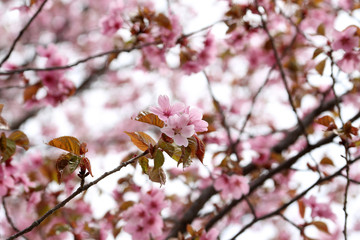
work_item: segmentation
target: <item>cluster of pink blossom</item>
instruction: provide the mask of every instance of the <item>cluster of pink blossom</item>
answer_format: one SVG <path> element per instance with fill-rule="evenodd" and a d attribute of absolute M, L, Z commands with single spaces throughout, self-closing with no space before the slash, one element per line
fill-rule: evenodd
<path fill-rule="evenodd" d="M 311 198 L 305 199 L 303 200 L 304 204 L 309 207 L 311 208 L 311 217 L 313 218 L 317 217 L 326 218 L 331 220 L 334 222 L 336 222 L 336 217 L 334 213 L 332 211 L 329 205 L 330 204 L 320 203 L 317 202 L 315 197 L 313 196 L 309 197 Z"/>
<path fill-rule="evenodd" d="M 359 70 L 360 66 L 360 61 L 359 46 L 360 38 L 358 34 L 359 28 L 355 26 L 350 26 L 344 30 L 340 32 L 336 31 L 334 33 L 334 40 L 332 43 L 332 49 L 336 51 L 337 50 L 341 50 L 345 51 L 344 55 L 337 63 L 342 70 L 347 73 L 350 73 L 354 71 Z"/>
<path fill-rule="evenodd" d="M 174 139 L 174 142 L 178 145 L 188 147 L 188 138 L 192 136 L 197 132 L 202 132 L 207 131 L 208 123 L 202 119 L 202 113 L 200 109 L 195 108 L 191 108 L 188 106 L 186 106 L 182 103 L 176 103 L 171 105 L 168 97 L 163 95 L 159 95 L 158 101 L 159 107 L 150 107 L 150 112 L 156 114 L 159 118 L 165 122 L 165 126 L 161 130 L 161 132 Z"/>
<path fill-rule="evenodd" d="M 217 191 L 220 191 L 220 194 L 223 199 L 233 198 L 234 199 L 239 199 L 243 194 L 247 194 L 249 191 L 249 181 L 246 177 L 237 175 L 231 175 L 231 176 L 224 174 L 220 176 L 215 180 L 214 187 Z"/>
<path fill-rule="evenodd" d="M 153 189 L 140 196 L 140 202 L 134 205 L 124 213 L 124 220 L 126 220 L 126 224 L 123 229 L 130 234 L 135 239 L 160 239 L 163 232 L 163 220 L 160 213 L 167 205 L 164 194 L 161 190 L 157 189 Z"/>
<path fill-rule="evenodd" d="M 43 100 L 42 98 L 42 102 L 55 106 L 59 103 L 63 101 L 69 96 L 73 94 L 75 90 L 74 84 L 66 78 L 64 70 L 55 70 L 57 71 L 51 70 L 53 71 L 41 71 L 37 73 L 40 78 L 43 85 L 47 89 L 47 94 Z M 47 58 L 46 65 L 44 65 L 48 68 L 62 66 L 66 65 L 67 59 L 59 54 L 57 49 L 55 45 L 51 44 L 45 48 L 41 46 L 38 47 L 37 50 L 39 56 Z M 39 101 L 33 100 L 33 103 Z"/>
<path fill-rule="evenodd" d="M 204 48 L 198 53 L 194 56 L 193 55 L 191 60 L 185 62 L 181 67 L 182 71 L 186 74 L 190 75 L 190 74 L 199 72 L 205 68 L 207 66 L 215 59 L 216 55 L 216 45 L 214 36 L 209 32 L 206 36 L 206 38 L 204 42 Z"/>
<path fill-rule="evenodd" d="M 121 14 L 123 11 L 123 7 L 121 6 L 111 7 L 109 14 L 101 19 L 100 21 L 101 29 L 102 27 L 102 32 L 104 35 L 111 36 L 113 35 L 122 27 L 123 23 L 123 19 L 121 15 Z"/>

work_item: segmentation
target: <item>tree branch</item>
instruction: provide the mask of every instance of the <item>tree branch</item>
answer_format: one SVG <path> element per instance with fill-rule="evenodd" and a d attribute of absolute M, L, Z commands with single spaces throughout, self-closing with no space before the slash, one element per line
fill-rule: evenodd
<path fill-rule="evenodd" d="M 38 15 L 42 10 L 44 6 L 48 0 L 44 0 L 37 11 L 35 13 L 30 19 L 25 26 L 21 30 L 18 35 L 13 42 L 8 52 L 5 57 L 4 57 L 0 63 L 0 68 L 4 63 L 4 62 L 8 60 L 8 59 L 11 55 L 17 43 L 28 28 L 33 21 Z"/>
<path fill-rule="evenodd" d="M 119 166 L 108 172 L 103 173 L 100 177 L 93 181 L 83 186 L 81 186 L 74 192 L 69 196 L 61 202 L 56 205 L 55 207 L 48 211 L 41 217 L 35 221 L 28 227 L 21 231 L 7 238 L 7 240 L 11 240 L 23 235 L 24 234 L 31 231 L 34 228 L 41 224 L 42 220 L 43 221 L 52 214 L 56 211 L 64 206 L 71 200 L 81 193 L 85 191 L 105 178 L 110 175 L 119 171 L 124 167 L 130 164 L 135 162 L 135 161 L 148 153 L 148 151 L 145 151 L 139 155 L 125 162 L 122 162 Z"/>

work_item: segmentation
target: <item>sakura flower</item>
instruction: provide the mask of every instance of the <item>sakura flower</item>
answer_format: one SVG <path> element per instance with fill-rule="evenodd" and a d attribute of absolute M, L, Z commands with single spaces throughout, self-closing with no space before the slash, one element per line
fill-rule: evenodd
<path fill-rule="evenodd" d="M 158 97 L 158 101 L 159 107 L 151 107 L 149 111 L 155 114 L 162 120 L 166 122 L 168 119 L 170 117 L 183 111 L 185 107 L 184 104 L 180 103 L 176 103 L 173 105 L 171 105 L 168 97 L 164 95 L 161 95 Z"/>
<path fill-rule="evenodd" d="M 174 139 L 174 142 L 178 145 L 187 147 L 188 146 L 188 142 L 187 138 L 191 137 L 194 133 L 195 135 L 194 125 L 188 125 L 189 120 L 189 116 L 186 114 L 182 114 L 184 115 L 176 115 L 169 117 L 168 121 L 167 122 L 167 126 L 161 129 L 161 132 L 165 133 L 168 136 Z"/>
<path fill-rule="evenodd" d="M 194 125 L 194 128 L 195 132 L 203 132 L 207 131 L 208 123 L 202 119 L 203 116 L 201 111 L 199 109 L 195 108 L 191 108 L 190 110 L 189 106 L 185 111 L 185 113 L 189 114 L 189 120 L 188 125 Z"/>
<path fill-rule="evenodd" d="M 311 198 L 305 199 L 303 201 L 305 205 L 310 207 L 312 211 L 311 213 L 311 217 L 318 217 L 327 218 L 333 221 L 334 222 L 336 221 L 336 217 L 334 213 L 332 211 L 329 205 L 324 203 L 319 203 L 317 202 L 315 197 L 313 196 L 309 197 Z"/>
<path fill-rule="evenodd" d="M 354 50 L 352 49 L 359 46 L 359 37 L 355 35 L 358 29 L 354 26 L 350 26 L 343 31 L 341 32 L 335 32 L 334 35 L 334 41 L 332 44 L 332 46 L 333 50 L 337 50 L 342 49 L 347 52 Z"/>
<path fill-rule="evenodd" d="M 102 33 L 105 35 L 110 36 L 114 35 L 117 31 L 117 30 L 121 28 L 123 24 L 123 20 L 121 16 L 121 12 L 123 11 L 122 7 L 116 7 L 112 9 L 111 10 L 108 16 L 105 17 L 100 20 L 100 24 L 102 29 Z"/>
<path fill-rule="evenodd" d="M 337 64 L 340 68 L 342 70 L 347 73 L 350 73 L 356 70 L 359 70 L 360 66 L 360 56 L 358 52 L 353 51 L 351 52 L 346 52 L 342 59 L 337 62 Z"/>
<path fill-rule="evenodd" d="M 247 194 L 249 191 L 249 186 L 248 181 L 245 177 L 236 175 L 229 176 L 224 174 L 215 180 L 214 188 L 218 191 L 220 191 L 220 193 L 221 197 L 225 199 L 229 197 L 232 197 L 236 199 L 240 198 L 243 194 Z"/>
<path fill-rule="evenodd" d="M 157 189 L 153 189 L 149 191 L 141 197 L 141 201 L 144 205 L 149 213 L 154 214 L 159 214 L 162 210 L 164 208 L 168 205 L 167 204 L 165 201 L 165 196 L 163 192 Z"/>
<path fill-rule="evenodd" d="M 216 50 L 215 39 L 213 35 L 209 33 L 208 33 L 204 42 L 204 48 L 197 54 L 193 57 L 193 59 L 188 61 L 184 63 L 181 67 L 184 72 L 189 75 L 193 73 L 196 73 L 200 71 L 210 64 L 215 58 L 216 56 Z"/>
<path fill-rule="evenodd" d="M 178 18 L 176 15 L 172 14 L 169 17 L 169 19 L 171 23 L 171 29 L 166 28 L 162 27 L 160 31 L 161 35 L 161 38 L 165 46 L 169 48 L 175 46 L 177 40 L 180 36 L 182 32 L 182 28 Z"/>

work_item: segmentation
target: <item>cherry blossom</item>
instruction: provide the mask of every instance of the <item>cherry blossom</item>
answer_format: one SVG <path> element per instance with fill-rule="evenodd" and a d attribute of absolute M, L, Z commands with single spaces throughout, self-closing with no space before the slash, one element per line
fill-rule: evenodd
<path fill-rule="evenodd" d="M 355 34 L 358 30 L 358 28 L 354 26 L 350 26 L 341 32 L 335 32 L 334 35 L 334 42 L 333 40 L 332 46 L 333 50 L 337 50 L 342 49 L 347 52 L 351 52 L 355 47 L 359 47 L 360 38 Z"/>
<path fill-rule="evenodd" d="M 182 112 L 183 111 L 185 107 L 184 104 L 180 103 L 176 103 L 173 105 L 171 105 L 168 96 L 161 95 L 158 97 L 158 101 L 159 107 L 151 107 L 149 111 L 157 115 L 161 120 L 166 121 L 170 118 L 168 117 L 170 117 Z"/>
<path fill-rule="evenodd" d="M 176 144 L 182 146 L 188 146 L 188 142 L 187 138 L 191 137 L 195 132 L 194 127 L 194 125 L 188 125 L 189 117 L 188 115 L 184 114 L 182 115 L 176 115 L 169 117 L 166 127 L 162 128 L 161 131 L 171 138 L 173 138 Z"/>

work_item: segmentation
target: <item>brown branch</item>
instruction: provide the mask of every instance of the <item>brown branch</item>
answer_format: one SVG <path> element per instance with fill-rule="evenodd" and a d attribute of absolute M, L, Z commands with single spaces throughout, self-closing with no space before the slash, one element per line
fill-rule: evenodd
<path fill-rule="evenodd" d="M 281 164 L 275 168 L 270 170 L 266 173 L 257 178 L 250 183 L 250 188 L 249 193 L 245 196 L 248 196 L 264 183 L 268 179 L 272 177 L 276 174 L 286 169 L 289 169 L 292 165 L 296 163 L 298 159 L 299 159 L 313 150 L 316 149 L 333 141 L 333 139 L 338 135 L 332 134 L 325 138 L 320 140 L 315 144 L 309 145 L 304 149 L 297 154 Z M 228 213 L 238 204 L 244 200 L 244 195 L 239 199 L 235 199 L 228 205 L 219 211 L 219 213 L 212 218 L 206 225 L 206 229 L 210 229 L 213 225 Z M 354 121 L 360 117 L 360 112 L 359 112 L 349 121 Z"/>
<path fill-rule="evenodd" d="M 110 175 L 119 171 L 124 167 L 135 162 L 135 161 L 148 153 L 147 150 L 139 155 L 125 162 L 122 162 L 119 166 L 108 172 L 103 173 L 100 177 L 93 181 L 83 186 L 81 186 L 74 192 L 69 196 L 61 202 L 56 205 L 55 207 L 48 211 L 41 217 L 35 221 L 28 227 L 21 231 L 7 238 L 7 240 L 15 239 L 20 236 L 21 236 L 26 233 L 29 232 L 36 227 L 41 224 L 41 222 L 51 215 L 56 211 L 64 206 L 71 200 L 81 193 L 85 191 L 105 178 Z"/>
<path fill-rule="evenodd" d="M 154 42 L 150 42 L 127 48 L 119 49 L 115 49 L 107 51 L 92 55 L 74 62 L 70 64 L 45 68 L 27 68 L 17 69 L 9 71 L 4 72 L 0 72 L 0 75 L 8 75 L 16 73 L 22 73 L 28 71 L 38 71 L 36 72 L 45 71 L 50 71 L 68 69 L 70 68 L 86 62 L 93 59 L 105 56 L 112 54 L 118 54 L 124 52 L 130 52 L 134 50 L 143 48 L 148 46 L 155 45 L 161 43 L 158 41 Z"/>
<path fill-rule="evenodd" d="M 177 236 L 178 232 L 184 232 L 186 229 L 186 225 L 191 223 L 198 215 L 199 211 L 203 208 L 204 204 L 214 195 L 217 193 L 213 186 L 210 186 L 204 189 L 198 198 L 177 222 L 173 227 L 170 233 L 167 237 L 168 238 Z M 271 149 L 272 152 L 280 153 L 297 141 L 298 137 L 303 133 L 299 125 L 298 127 L 293 130 L 288 132 L 284 138 Z M 336 102 L 334 98 L 326 102 L 321 102 L 321 104 L 304 118 L 303 122 L 306 127 L 313 123 L 314 119 L 320 114 L 325 111 L 331 110 L 335 105 Z M 258 167 L 251 163 L 243 168 L 243 175 L 247 175 L 253 171 Z"/>
<path fill-rule="evenodd" d="M 4 62 L 8 60 L 8 59 L 12 53 L 17 43 L 28 28 L 33 21 L 38 15 L 42 10 L 44 6 L 48 0 L 44 0 L 37 11 L 35 13 L 30 19 L 27 23 L 21 30 L 18 35 L 13 42 L 8 52 L 4 58 L 2 60 L 0 64 L 0 68 L 4 63 Z"/>
<path fill-rule="evenodd" d="M 288 202 L 277 209 L 269 213 L 258 218 L 253 220 L 242 228 L 237 234 L 236 233 L 232 239 L 233 240 L 235 240 L 237 236 L 238 236 L 244 232 L 253 225 L 258 222 L 274 216 L 278 215 L 293 203 L 301 198 L 305 195 L 312 189 L 317 186 L 334 178 L 337 176 L 341 175 L 341 172 L 352 164 L 356 162 L 360 158 L 358 158 L 351 161 L 347 162 L 348 163 L 333 174 L 326 177 L 320 178 L 318 180 L 305 190 L 292 199 Z"/>
<path fill-rule="evenodd" d="M 204 70 L 203 73 L 204 74 L 207 81 L 208 90 L 210 94 L 214 104 L 217 111 L 220 115 L 221 119 L 221 124 L 224 128 L 227 134 L 228 139 L 229 143 L 230 146 L 229 146 L 231 153 L 235 154 L 237 161 L 240 162 L 240 158 L 238 154 L 236 149 L 237 143 L 232 140 L 230 128 L 226 121 L 226 118 L 223 110 L 219 102 L 216 98 L 212 90 L 210 80 L 208 76 Z"/>
<path fill-rule="evenodd" d="M 6 202 L 5 197 L 6 199 L 5 195 L 3 198 L 2 196 L 2 204 L 4 208 L 5 215 L 8 222 L 14 231 L 18 232 L 20 231 L 15 225 L 11 218 L 6 205 Z M 27 240 L 27 239 L 24 235 L 23 238 Z"/>
<path fill-rule="evenodd" d="M 263 16 L 259 11 L 259 13 L 261 20 L 262 25 L 264 30 L 268 36 L 270 41 L 275 58 L 277 66 L 278 66 L 280 72 L 281 78 L 285 87 L 287 93 L 288 99 L 289 102 L 293 111 L 296 116 L 299 127 L 300 126 L 303 133 L 306 138 L 307 143 L 309 146 L 309 142 L 307 134 L 306 129 L 298 114 L 293 100 L 291 96 L 290 89 L 287 82 L 285 72 L 283 68 L 279 54 L 276 48 L 275 41 L 273 37 L 270 33 L 266 22 L 263 17 Z M 259 5 L 257 0 L 255 0 L 255 4 L 257 9 L 259 10 Z"/>

